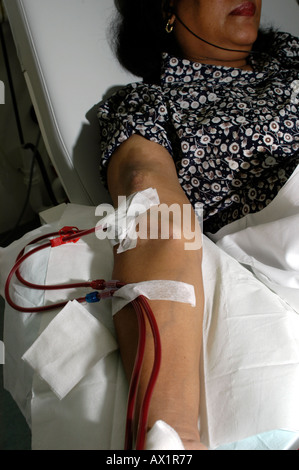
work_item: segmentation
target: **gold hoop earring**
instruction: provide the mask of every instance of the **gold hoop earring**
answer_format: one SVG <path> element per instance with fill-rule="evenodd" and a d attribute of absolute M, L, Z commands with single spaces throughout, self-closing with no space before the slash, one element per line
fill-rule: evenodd
<path fill-rule="evenodd" d="M 165 28 L 165 29 L 168 34 L 172 33 L 172 32 L 174 28 L 173 24 L 171 24 L 171 19 L 169 19 Z"/>

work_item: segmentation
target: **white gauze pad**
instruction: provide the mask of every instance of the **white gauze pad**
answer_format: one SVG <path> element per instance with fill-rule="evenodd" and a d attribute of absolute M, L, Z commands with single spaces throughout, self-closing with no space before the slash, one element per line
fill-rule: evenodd
<path fill-rule="evenodd" d="M 48 383 L 54 393 L 61 399 L 62 399 L 74 388 L 96 363 L 112 352 L 118 349 L 118 345 L 114 338 L 105 326 L 92 315 L 80 304 L 76 301 L 70 301 L 62 310 L 51 322 L 29 349 L 22 357 L 39 375 L 43 379 Z"/>

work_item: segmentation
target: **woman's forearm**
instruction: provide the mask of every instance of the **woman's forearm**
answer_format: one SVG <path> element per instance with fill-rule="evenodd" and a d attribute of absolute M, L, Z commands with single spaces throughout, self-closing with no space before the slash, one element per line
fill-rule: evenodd
<path fill-rule="evenodd" d="M 138 282 L 148 280 L 172 280 L 186 282 L 194 285 L 196 294 L 196 307 L 170 301 L 150 301 L 158 325 L 162 344 L 162 362 L 160 372 L 151 403 L 148 425 L 150 429 L 158 419 L 162 419 L 174 428 L 180 435 L 183 440 L 189 438 L 198 439 L 199 391 L 199 368 L 201 344 L 201 336 L 203 308 L 203 293 L 201 277 L 201 253 L 186 252 L 181 247 L 182 243 L 173 243 L 167 240 L 157 240 L 144 243 L 132 251 L 116 257 L 115 262 L 114 277 L 125 282 Z M 122 357 L 128 379 L 130 379 L 135 359 L 138 336 L 138 328 L 134 310 L 129 306 L 115 315 L 115 324 Z M 153 363 L 154 350 L 152 336 L 147 324 L 147 342 L 140 383 L 137 409 L 139 409 L 148 383 Z"/>

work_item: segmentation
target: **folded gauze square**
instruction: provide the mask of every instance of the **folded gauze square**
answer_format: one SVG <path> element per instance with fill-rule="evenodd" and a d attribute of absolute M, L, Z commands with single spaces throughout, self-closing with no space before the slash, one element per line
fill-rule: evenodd
<path fill-rule="evenodd" d="M 23 355 L 23 359 L 38 373 L 40 377 L 46 381 L 57 396 L 62 399 L 73 389 L 86 374 L 99 360 L 118 348 L 117 343 L 107 328 L 94 317 L 80 304 L 76 301 L 70 301 L 54 319 L 25 354 Z"/>

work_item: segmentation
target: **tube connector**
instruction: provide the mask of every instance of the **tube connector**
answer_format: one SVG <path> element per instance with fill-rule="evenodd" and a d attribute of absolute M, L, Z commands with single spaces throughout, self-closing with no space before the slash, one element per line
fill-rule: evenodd
<path fill-rule="evenodd" d="M 91 281 L 90 286 L 92 289 L 97 290 L 104 290 L 106 286 L 106 281 L 103 279 L 98 279 L 100 280 L 95 280 Z"/>
<path fill-rule="evenodd" d="M 50 239 L 51 247 L 56 247 L 64 244 L 71 243 L 75 243 L 80 240 L 80 235 L 78 238 L 73 236 L 76 235 L 79 231 L 80 230 L 76 227 L 71 227 L 67 226 L 62 228 L 59 232 L 59 237 L 58 237 L 51 240 Z M 69 240 L 68 237 L 72 237 Z"/>
<path fill-rule="evenodd" d="M 97 291 L 89 293 L 85 297 L 85 299 L 87 303 L 96 303 L 100 301 L 102 299 L 99 297 L 99 293 Z"/>

